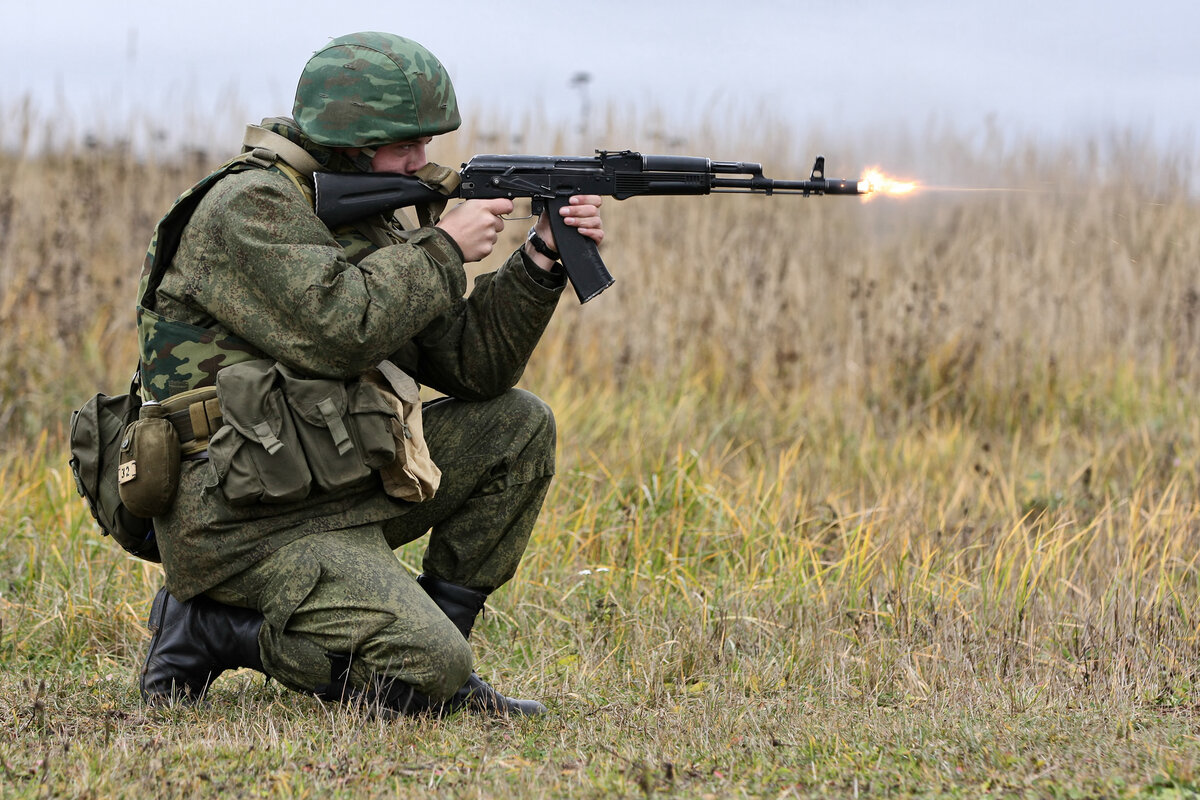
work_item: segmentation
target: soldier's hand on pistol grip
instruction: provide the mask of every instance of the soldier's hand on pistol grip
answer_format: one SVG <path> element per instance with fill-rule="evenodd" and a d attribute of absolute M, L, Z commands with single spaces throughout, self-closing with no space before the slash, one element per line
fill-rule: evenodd
<path fill-rule="evenodd" d="M 483 200 L 467 200 L 457 205 L 443 216 L 436 226 L 449 235 L 459 246 L 467 263 L 479 261 L 491 254 L 504 227 L 503 215 L 512 213 L 514 206 L 511 199 L 498 198 Z"/>

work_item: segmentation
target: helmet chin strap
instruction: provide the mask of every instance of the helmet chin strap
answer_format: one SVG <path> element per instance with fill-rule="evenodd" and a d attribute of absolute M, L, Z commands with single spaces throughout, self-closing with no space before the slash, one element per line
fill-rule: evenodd
<path fill-rule="evenodd" d="M 371 147 L 358 148 L 358 153 L 350 158 L 351 161 L 356 168 L 362 172 L 367 173 L 371 172 L 371 168 L 372 162 L 377 151 L 377 148 Z"/>

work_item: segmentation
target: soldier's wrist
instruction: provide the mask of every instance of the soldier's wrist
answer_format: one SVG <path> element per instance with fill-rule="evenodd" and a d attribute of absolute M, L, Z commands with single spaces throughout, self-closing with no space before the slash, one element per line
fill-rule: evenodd
<path fill-rule="evenodd" d="M 552 271 L 561 259 L 560 254 L 549 246 L 537 232 L 535 227 L 531 227 L 523 248 L 527 257 L 540 268 L 546 271 Z"/>

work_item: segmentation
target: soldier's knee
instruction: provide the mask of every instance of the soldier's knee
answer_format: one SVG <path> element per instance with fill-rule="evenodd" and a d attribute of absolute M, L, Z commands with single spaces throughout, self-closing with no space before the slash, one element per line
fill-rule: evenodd
<path fill-rule="evenodd" d="M 471 649 L 466 640 L 455 630 L 453 636 L 440 637 L 437 641 L 430 642 L 427 648 L 428 666 L 426 683 L 421 689 L 432 697 L 441 700 L 447 699 L 467 682 L 473 667 L 473 658 Z"/>
<path fill-rule="evenodd" d="M 526 423 L 530 441 L 549 446 L 552 450 L 556 442 L 556 424 L 552 409 L 540 397 L 521 389 L 513 389 L 508 394 L 513 407 L 513 415 Z"/>

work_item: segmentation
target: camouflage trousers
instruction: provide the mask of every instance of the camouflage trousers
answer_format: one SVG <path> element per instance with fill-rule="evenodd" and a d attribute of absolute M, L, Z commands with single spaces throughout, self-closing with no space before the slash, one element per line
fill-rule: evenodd
<path fill-rule="evenodd" d="M 331 682 L 331 656 L 350 656 L 352 683 L 362 686 L 376 675 L 399 679 L 434 698 L 445 699 L 465 683 L 472 668 L 471 651 L 463 637 L 398 560 L 392 550 L 430 532 L 422 566 L 425 574 L 488 594 L 514 576 L 554 472 L 555 425 L 549 407 L 527 392 L 512 390 L 492 402 L 435 401 L 424 408 L 425 435 L 432 455 L 444 474 L 435 497 L 420 503 L 397 502 L 399 515 L 386 521 L 308 535 L 285 545 L 247 569 L 207 591 L 208 596 L 228 604 L 257 609 L 265 617 L 258 641 L 266 673 L 290 688 L 308 692 Z"/>

